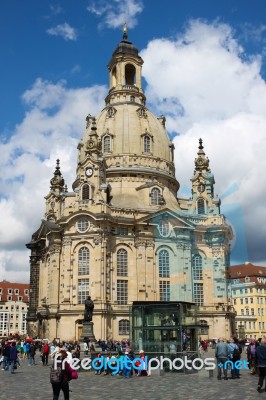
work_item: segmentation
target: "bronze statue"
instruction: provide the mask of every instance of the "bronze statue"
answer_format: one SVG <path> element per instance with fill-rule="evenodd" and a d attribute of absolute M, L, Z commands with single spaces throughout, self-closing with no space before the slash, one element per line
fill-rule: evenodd
<path fill-rule="evenodd" d="M 85 302 L 84 319 L 84 321 L 91 322 L 89 321 L 93 321 L 92 320 L 94 305 L 93 301 L 92 301 L 90 296 L 88 296 L 87 300 Z"/>

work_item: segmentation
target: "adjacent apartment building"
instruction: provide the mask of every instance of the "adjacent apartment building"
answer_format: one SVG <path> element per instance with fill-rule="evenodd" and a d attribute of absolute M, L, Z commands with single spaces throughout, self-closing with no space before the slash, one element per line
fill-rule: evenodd
<path fill-rule="evenodd" d="M 246 337 L 248 338 L 253 337 L 257 339 L 266 335 L 266 267 L 253 265 L 253 263 L 247 262 L 245 264 L 235 265 L 230 267 L 230 275 L 232 291 L 232 302 L 237 314 L 235 321 L 236 327 L 235 325 L 237 335 L 242 338 Z"/>
<path fill-rule="evenodd" d="M 26 318 L 28 309 L 29 295 L 29 284 L 16 283 L 12 283 L 4 280 L 5 281 L 0 282 L 0 336 L 4 337 L 8 337 L 12 334 L 13 335 L 17 334 L 23 336 L 27 334 L 27 329 Z"/>

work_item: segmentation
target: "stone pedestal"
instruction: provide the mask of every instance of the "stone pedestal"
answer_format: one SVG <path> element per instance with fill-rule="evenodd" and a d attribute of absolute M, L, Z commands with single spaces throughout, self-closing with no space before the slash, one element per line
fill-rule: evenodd
<path fill-rule="evenodd" d="M 80 338 L 80 342 L 86 342 L 88 343 L 89 341 L 93 343 L 95 351 L 100 352 L 101 352 L 102 349 L 99 346 L 97 342 L 95 337 L 93 328 L 94 324 L 92 321 L 84 321 L 83 324 L 82 334 Z"/>
<path fill-rule="evenodd" d="M 80 341 L 84 341 L 84 339 L 87 341 L 92 341 L 90 342 L 96 343 L 95 335 L 94 334 L 93 327 L 94 323 L 91 321 L 84 321 L 83 323 L 82 334 L 80 338 Z"/>

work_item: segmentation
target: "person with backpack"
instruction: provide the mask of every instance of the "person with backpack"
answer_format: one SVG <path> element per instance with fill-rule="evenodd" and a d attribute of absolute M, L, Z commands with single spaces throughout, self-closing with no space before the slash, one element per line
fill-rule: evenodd
<path fill-rule="evenodd" d="M 50 381 L 52 385 L 53 393 L 53 400 L 59 400 L 60 391 L 62 390 L 64 394 L 64 399 L 69 400 L 69 381 L 74 378 L 72 375 L 73 370 L 67 360 L 67 354 L 66 350 L 61 349 L 59 354 L 54 357 L 53 365 L 50 376 Z"/>
<path fill-rule="evenodd" d="M 230 362 L 231 360 L 233 364 L 231 367 L 231 379 L 238 379 L 240 378 L 239 373 L 239 368 L 238 370 L 235 366 L 236 361 L 240 360 L 240 352 L 239 347 L 236 342 L 236 340 L 235 338 L 231 338 L 229 343 L 228 346 L 229 356 Z"/>

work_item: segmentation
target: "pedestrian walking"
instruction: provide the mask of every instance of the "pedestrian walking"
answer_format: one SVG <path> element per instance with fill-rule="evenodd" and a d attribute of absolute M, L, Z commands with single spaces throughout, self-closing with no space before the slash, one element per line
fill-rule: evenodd
<path fill-rule="evenodd" d="M 258 367 L 259 371 L 259 378 L 257 390 L 260 393 L 262 389 L 263 385 L 264 379 L 266 380 L 266 339 L 262 339 L 260 345 L 256 347 L 256 363 Z M 264 389 L 266 393 L 266 383 Z"/>
<path fill-rule="evenodd" d="M 228 359 L 230 354 L 229 352 L 227 343 L 225 343 L 223 338 L 219 338 L 216 347 L 215 352 L 215 356 L 217 360 L 217 368 L 218 372 L 217 379 L 220 380 L 222 379 L 222 372 L 223 370 L 224 380 L 228 380 L 227 373 L 227 365 L 225 364 Z"/>

